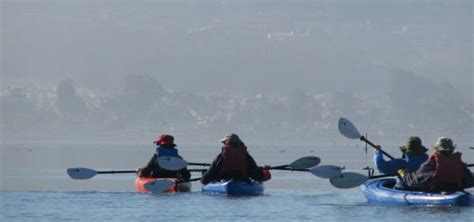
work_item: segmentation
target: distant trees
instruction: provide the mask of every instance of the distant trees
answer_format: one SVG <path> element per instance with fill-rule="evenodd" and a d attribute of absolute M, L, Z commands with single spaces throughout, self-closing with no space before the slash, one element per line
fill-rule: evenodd
<path fill-rule="evenodd" d="M 36 107 L 33 100 L 31 98 L 25 90 L 18 88 L 13 89 L 9 89 L 8 92 L 2 93 L 0 100 L 0 119 L 1 133 L 0 133 L 2 137 L 13 133 L 20 133 L 24 134 L 30 129 L 32 125 L 35 125 L 37 121 L 36 116 Z"/>
<path fill-rule="evenodd" d="M 124 78 L 123 90 L 123 94 L 119 96 L 119 110 L 118 110 L 120 117 L 126 120 L 136 122 L 145 122 L 149 119 L 151 114 L 158 109 L 161 101 L 164 96 L 168 95 L 168 93 L 156 79 L 148 75 L 129 75 Z"/>
<path fill-rule="evenodd" d="M 158 131 L 170 131 L 184 135 L 195 136 L 205 142 L 207 137 L 233 130 L 250 135 L 254 141 L 264 140 L 269 141 L 276 139 L 287 141 L 296 140 L 304 141 L 321 140 L 329 141 L 333 138 L 340 138 L 337 128 L 337 119 L 343 115 L 360 124 L 372 124 L 373 128 L 362 127 L 368 131 L 392 138 L 409 131 L 422 135 L 468 135 L 474 131 L 474 105 L 467 100 L 450 84 L 419 77 L 409 72 L 399 70 L 393 74 L 388 97 L 364 97 L 349 91 L 345 92 L 326 92 L 318 94 L 312 94 L 302 90 L 294 90 L 287 94 L 260 94 L 254 95 L 217 92 L 206 94 L 187 92 L 168 92 L 162 86 L 167 84 L 147 75 L 131 75 L 124 78 L 123 92 L 115 93 L 85 89 L 76 90 L 73 80 L 65 79 L 58 82 L 54 90 L 47 88 L 12 88 L 2 89 L 0 96 L 1 106 L 1 124 L 2 136 L 33 137 L 45 136 L 63 138 L 73 137 L 100 138 L 110 136 L 121 135 L 121 139 L 147 138 Z"/>
<path fill-rule="evenodd" d="M 442 130 L 446 133 L 448 129 L 453 132 L 473 129 L 473 118 L 469 112 L 465 109 L 469 103 L 461 94 L 461 93 L 447 81 L 439 82 L 417 76 L 408 71 L 402 70 L 395 70 L 390 81 L 391 87 L 389 94 L 390 102 L 392 106 L 392 110 L 393 118 L 402 120 L 408 124 L 413 124 L 421 128 L 431 128 L 434 130 Z"/>
<path fill-rule="evenodd" d="M 74 115 L 87 116 L 87 109 L 83 100 L 83 99 L 76 94 L 76 90 L 73 83 L 72 79 L 68 78 L 60 81 L 57 86 L 57 95 L 56 106 L 59 112 L 63 114 L 70 114 Z"/>

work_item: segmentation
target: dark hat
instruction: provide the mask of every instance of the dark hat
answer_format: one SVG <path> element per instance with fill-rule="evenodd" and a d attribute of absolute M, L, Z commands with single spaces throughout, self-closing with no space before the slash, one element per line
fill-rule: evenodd
<path fill-rule="evenodd" d="M 174 143 L 174 137 L 170 135 L 162 134 L 160 135 L 158 135 L 156 140 L 153 142 L 157 145 L 163 146 L 161 145 L 177 146 Z"/>
<path fill-rule="evenodd" d="M 243 143 L 237 134 L 234 133 L 230 133 L 228 134 L 222 139 L 219 141 L 225 144 L 243 144 Z"/>
<path fill-rule="evenodd" d="M 420 138 L 415 136 L 412 136 L 407 139 L 407 142 L 405 146 L 400 147 L 400 150 L 404 153 L 411 155 L 416 155 L 425 153 L 428 149 L 422 145 L 422 142 Z"/>
<path fill-rule="evenodd" d="M 455 147 L 453 143 L 452 139 L 445 137 L 439 137 L 436 142 L 433 146 L 434 149 L 439 152 L 440 151 L 451 151 L 455 149 Z"/>

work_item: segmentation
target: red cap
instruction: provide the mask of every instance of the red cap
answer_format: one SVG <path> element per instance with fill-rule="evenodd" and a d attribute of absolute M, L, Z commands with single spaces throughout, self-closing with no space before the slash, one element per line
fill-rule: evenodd
<path fill-rule="evenodd" d="M 162 134 L 160 136 L 159 134 L 156 140 L 157 141 L 154 141 L 155 144 L 160 145 L 168 145 L 177 146 L 174 143 L 174 137 L 170 135 Z"/>

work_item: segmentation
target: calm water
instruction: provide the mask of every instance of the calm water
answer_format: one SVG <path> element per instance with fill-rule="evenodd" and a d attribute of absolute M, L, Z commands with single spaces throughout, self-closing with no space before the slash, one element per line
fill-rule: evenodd
<path fill-rule="evenodd" d="M 178 194 L 140 194 L 133 191 L 134 174 L 108 175 L 98 175 L 88 180 L 80 181 L 70 179 L 65 172 L 66 168 L 79 166 L 97 169 L 136 169 L 147 161 L 153 149 L 147 146 L 113 145 L 33 145 L 17 144 L 2 147 L 0 195 L 0 221 L 164 221 L 335 221 L 411 221 L 415 219 L 421 221 L 472 221 L 474 207 L 384 207 L 368 205 L 359 188 L 344 190 L 333 188 L 327 181 L 316 177 L 309 173 L 280 171 L 272 171 L 273 179 L 266 184 L 266 190 L 264 196 L 233 198 L 201 195 L 199 183 L 193 183 L 193 192 Z M 303 146 L 294 148 L 269 146 L 249 148 L 251 153 L 259 164 L 278 165 L 288 163 L 302 156 L 313 155 L 321 157 L 323 164 L 344 165 L 353 172 L 371 164 L 370 157 L 357 147 L 325 147 Z M 191 162 L 209 162 L 215 155 L 218 148 L 210 147 L 205 149 L 181 148 L 180 152 Z M 473 163 L 473 151 L 463 150 L 465 162 Z M 396 154 L 396 150 L 386 149 L 391 153 Z M 193 177 L 200 176 L 193 173 Z"/>
<path fill-rule="evenodd" d="M 181 194 L 169 194 L 157 195 L 128 192 L 1 192 L 1 221 L 59 221 L 70 220 L 93 221 L 200 221 L 208 220 L 219 221 L 340 221 L 346 220 L 355 221 L 409 221 L 414 219 L 436 221 L 472 221 L 474 209 L 469 207 L 380 207 L 367 205 L 359 190 L 353 190 L 342 192 L 320 192 L 316 191 L 300 192 L 294 192 L 287 190 L 268 190 L 265 196 L 236 198 L 209 196 L 196 192 Z"/>

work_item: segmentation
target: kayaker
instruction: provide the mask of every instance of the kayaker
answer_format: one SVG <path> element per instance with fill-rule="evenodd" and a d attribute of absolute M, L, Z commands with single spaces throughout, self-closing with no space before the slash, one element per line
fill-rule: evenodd
<path fill-rule="evenodd" d="M 178 171 L 172 171 L 164 169 L 159 166 L 157 162 L 157 157 L 162 156 L 170 156 L 182 158 L 178 153 L 178 151 L 174 142 L 174 137 L 170 135 L 162 134 L 163 135 L 158 135 L 157 139 L 152 143 L 156 144 L 156 151 L 148 162 L 146 166 L 138 169 L 137 174 L 138 176 L 143 177 L 166 178 L 174 178 L 186 180 L 190 179 L 191 175 L 187 168 L 184 168 Z"/>
<path fill-rule="evenodd" d="M 219 141 L 223 143 L 220 154 L 215 158 L 210 167 L 203 175 L 201 182 L 204 184 L 208 184 L 212 181 L 216 181 L 233 179 L 241 181 L 250 181 L 250 179 L 257 181 L 266 181 L 272 178 L 268 166 L 258 167 L 254 159 L 248 152 L 246 147 L 237 134 L 232 133 L 227 135 Z"/>
<path fill-rule="evenodd" d="M 428 149 L 424 147 L 420 138 L 415 136 L 412 136 L 408 138 L 405 146 L 399 147 L 402 153 L 402 157 L 399 159 L 395 159 L 386 161 L 383 157 L 383 153 L 379 149 L 382 147 L 378 146 L 374 149 L 374 155 L 373 160 L 376 167 L 380 173 L 390 175 L 396 174 L 399 169 L 404 169 L 408 172 L 412 172 L 417 170 L 421 164 L 428 160 L 428 156 L 426 153 Z"/>
<path fill-rule="evenodd" d="M 409 174 L 403 170 L 399 170 L 400 178 L 406 189 L 430 192 L 447 192 L 460 191 L 466 188 L 473 187 L 474 185 L 474 179 L 472 173 L 461 159 L 461 152 L 454 152 L 455 146 L 453 143 L 452 139 L 445 137 L 440 137 L 433 146 L 435 151 L 429 158 L 429 160 L 422 164 L 418 170 Z"/>

